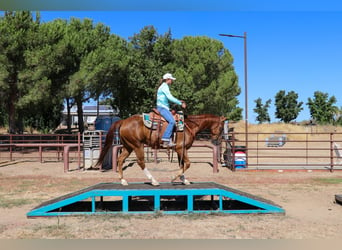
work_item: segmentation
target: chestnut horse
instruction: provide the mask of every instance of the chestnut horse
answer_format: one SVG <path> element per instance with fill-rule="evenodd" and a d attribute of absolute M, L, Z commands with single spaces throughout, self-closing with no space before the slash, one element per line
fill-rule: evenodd
<path fill-rule="evenodd" d="M 144 157 L 144 145 L 147 145 L 153 148 L 160 148 L 161 143 L 160 132 L 159 133 L 155 130 L 152 131 L 144 125 L 142 115 L 134 115 L 126 119 L 118 121 L 111 125 L 111 126 L 106 137 L 105 144 L 102 150 L 96 166 L 100 165 L 104 160 L 107 153 L 112 147 L 113 140 L 115 131 L 119 131 L 119 135 L 122 146 L 123 145 L 121 153 L 118 158 L 118 174 L 122 185 L 128 185 L 127 181 L 123 178 L 123 164 L 126 158 L 134 151 L 136 155 L 138 164 L 144 172 L 147 177 L 152 183 L 152 185 L 157 186 L 159 185 L 158 181 L 154 178 L 145 166 Z M 197 133 L 206 129 L 210 130 L 212 140 L 217 143 L 221 141 L 223 128 L 223 124 L 226 118 L 209 114 L 205 114 L 201 115 L 188 115 L 185 119 L 184 131 L 180 132 L 176 132 L 176 143 L 175 150 L 178 156 L 180 168 L 176 175 L 172 177 L 172 182 L 179 178 L 186 185 L 191 183 L 185 178 L 184 173 L 190 166 L 190 162 L 187 151 L 192 145 L 195 139 Z"/>

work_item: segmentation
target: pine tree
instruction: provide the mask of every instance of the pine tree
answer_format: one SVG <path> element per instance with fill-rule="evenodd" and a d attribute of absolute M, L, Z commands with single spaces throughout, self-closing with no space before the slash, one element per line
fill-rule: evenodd
<path fill-rule="evenodd" d="M 303 109 L 302 104 L 303 106 L 303 102 L 298 102 L 298 94 L 293 91 L 288 92 L 288 94 L 286 94 L 285 90 L 281 90 L 276 94 L 275 99 L 276 112 L 275 113 L 276 118 L 277 118 L 286 123 L 288 123 L 293 120 L 295 120 Z"/>
<path fill-rule="evenodd" d="M 268 112 L 268 108 L 269 108 L 271 103 L 271 99 L 267 100 L 265 104 L 262 104 L 262 100 L 263 99 L 259 98 L 253 102 L 257 103 L 256 104 L 256 107 L 252 110 L 258 114 L 256 118 L 256 119 L 259 123 L 260 124 L 266 122 L 270 122 L 270 117 Z"/>
<path fill-rule="evenodd" d="M 328 93 L 324 93 L 319 91 L 315 91 L 317 92 L 314 92 L 314 99 L 308 98 L 308 102 L 307 104 L 310 110 L 311 117 L 319 124 L 333 124 L 335 120 L 334 117 L 338 114 L 339 110 L 337 106 L 334 105 L 337 101 L 334 95 L 329 98 Z"/>

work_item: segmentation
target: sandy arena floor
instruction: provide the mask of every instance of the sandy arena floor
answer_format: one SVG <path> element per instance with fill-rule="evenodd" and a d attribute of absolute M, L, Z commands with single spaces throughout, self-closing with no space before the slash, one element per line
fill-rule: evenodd
<path fill-rule="evenodd" d="M 71 172 L 63 173 L 63 162 L 14 162 L 0 164 L 0 238 L 5 239 L 133 239 L 342 239 L 342 225 L 341 220 L 342 206 L 335 203 L 335 194 L 342 194 L 342 172 L 336 171 L 332 173 L 319 171 L 305 172 L 286 171 L 282 172 L 270 171 L 249 172 L 241 170 L 234 172 L 220 166 L 220 173 L 213 173 L 211 165 L 205 163 L 193 163 L 186 175 L 191 182 L 208 181 L 213 181 L 272 201 L 285 209 L 286 214 L 226 215 L 133 215 L 61 217 L 28 219 L 25 214 L 44 201 L 102 182 L 118 182 L 117 175 L 112 171 L 102 172 L 94 170 L 80 171 L 76 170 L 76 163 L 71 163 Z M 162 162 L 158 164 L 148 163 L 147 165 L 151 173 L 159 182 L 168 182 L 173 174 L 178 168 L 177 163 Z M 131 182 L 143 182 L 147 180 L 137 163 L 125 169 L 124 174 L 127 180 Z"/>

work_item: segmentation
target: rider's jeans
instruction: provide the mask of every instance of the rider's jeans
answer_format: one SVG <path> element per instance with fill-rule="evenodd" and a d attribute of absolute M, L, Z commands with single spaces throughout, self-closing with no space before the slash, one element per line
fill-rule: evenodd
<path fill-rule="evenodd" d="M 171 113 L 168 109 L 161 107 L 157 107 L 157 109 L 160 113 L 165 119 L 168 123 L 168 125 L 162 137 L 162 140 L 169 140 L 172 134 L 173 129 L 175 125 L 175 121 Z"/>

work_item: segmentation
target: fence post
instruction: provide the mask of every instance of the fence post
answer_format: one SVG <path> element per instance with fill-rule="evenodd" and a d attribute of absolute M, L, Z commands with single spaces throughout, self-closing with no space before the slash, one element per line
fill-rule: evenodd
<path fill-rule="evenodd" d="M 10 161 L 14 160 L 13 159 L 12 154 L 12 143 L 13 139 L 12 138 L 12 134 L 10 134 Z"/>
<path fill-rule="evenodd" d="M 65 145 L 64 148 L 63 154 L 64 162 L 64 172 L 68 172 L 69 170 L 69 146 Z"/>
<path fill-rule="evenodd" d="M 237 170 L 235 168 L 235 132 L 233 132 L 232 135 L 232 171 L 233 171 Z"/>
<path fill-rule="evenodd" d="M 334 171 L 333 170 L 334 164 L 334 157 L 333 152 L 334 148 L 333 137 L 333 133 L 330 133 L 330 172 Z"/>
<path fill-rule="evenodd" d="M 42 146 L 39 146 L 39 151 L 40 163 L 44 162 L 42 160 Z"/>
<path fill-rule="evenodd" d="M 213 145 L 212 147 L 213 151 L 213 171 L 214 173 L 218 173 L 218 149 L 219 145 L 215 146 L 217 145 Z"/>
<path fill-rule="evenodd" d="M 81 145 L 80 147 L 81 143 L 81 136 L 79 131 L 78 134 L 78 170 L 80 170 L 81 162 L 81 147 L 80 149 Z"/>

